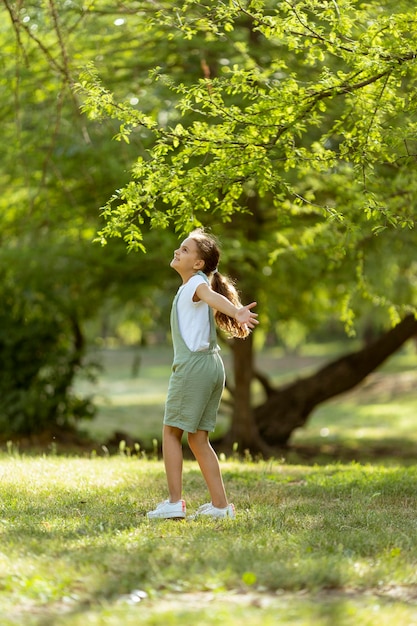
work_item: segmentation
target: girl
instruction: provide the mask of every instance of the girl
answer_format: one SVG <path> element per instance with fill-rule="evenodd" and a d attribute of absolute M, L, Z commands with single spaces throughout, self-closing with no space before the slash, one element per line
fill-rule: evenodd
<path fill-rule="evenodd" d="M 211 502 L 199 508 L 196 515 L 220 518 L 226 517 L 235 518 L 234 506 L 228 503 L 217 456 L 209 441 L 209 432 L 214 430 L 217 413 L 225 381 L 224 369 L 217 344 L 215 323 L 230 335 L 241 338 L 246 337 L 258 322 L 256 313 L 251 311 L 256 302 L 243 306 L 232 283 L 219 273 L 217 269 L 220 253 L 215 240 L 199 228 L 190 234 L 175 251 L 170 266 L 177 271 L 182 279 L 182 283 L 173 302 L 171 313 L 171 327 L 174 351 L 174 357 L 165 410 L 163 432 L 163 455 L 168 486 L 169 498 L 147 514 L 149 519 L 185 518 L 187 506 L 182 498 L 182 469 L 183 465 L 182 434 L 187 431 L 189 446 L 199 464 L 211 497 Z"/>

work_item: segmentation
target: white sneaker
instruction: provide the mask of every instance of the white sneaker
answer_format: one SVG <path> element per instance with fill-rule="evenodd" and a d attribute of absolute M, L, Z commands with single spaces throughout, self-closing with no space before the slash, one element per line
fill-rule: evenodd
<path fill-rule="evenodd" d="M 172 503 L 168 500 L 165 500 L 158 505 L 154 510 L 147 513 L 147 517 L 150 519 L 180 519 L 185 518 L 186 514 L 186 504 L 184 500 L 180 500 L 176 503 Z"/>
<path fill-rule="evenodd" d="M 227 507 L 223 508 L 214 507 L 212 503 L 208 503 L 199 507 L 199 508 L 193 516 L 191 516 L 191 519 L 204 516 L 214 518 L 226 518 L 235 519 L 235 508 L 233 504 L 229 504 Z"/>

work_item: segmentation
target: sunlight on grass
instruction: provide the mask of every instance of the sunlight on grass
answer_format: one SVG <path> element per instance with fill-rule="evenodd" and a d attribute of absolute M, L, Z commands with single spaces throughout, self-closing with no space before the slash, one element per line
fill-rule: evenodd
<path fill-rule="evenodd" d="M 1 626 L 72 626 L 167 625 L 172 624 L 241 626 L 243 620 L 252 626 L 266 626 L 278 623 L 299 626 L 391 626 L 395 624 L 417 625 L 417 523 L 416 519 L 417 443 L 415 420 L 417 409 L 416 375 L 410 365 L 415 356 L 406 352 L 355 390 L 320 406 L 304 428 L 295 432 L 292 449 L 279 458 L 266 461 L 220 457 L 228 492 L 237 509 L 237 520 L 221 522 L 208 519 L 180 522 L 149 522 L 145 513 L 166 496 L 166 481 L 163 463 L 142 448 L 119 447 L 119 454 L 111 455 L 99 445 L 84 452 L 84 458 L 23 455 L 11 443 L 0 456 L 0 608 Z M 80 381 L 78 389 L 95 393 L 99 408 L 98 419 L 83 425 L 104 441 L 116 431 L 130 433 L 135 440 L 148 441 L 160 436 L 164 401 L 170 370 L 171 350 L 143 352 L 138 372 L 132 370 L 132 352 L 103 354 L 106 366 L 95 387 Z M 262 356 L 262 365 L 277 382 L 317 366 L 324 355 L 278 358 L 271 351 Z M 189 514 L 208 499 L 206 489 L 196 462 L 184 462 L 184 493 Z M 315 453 L 310 465 L 300 462 L 302 450 L 310 445 Z M 363 463 L 341 462 L 346 449 L 353 458 L 356 452 Z M 228 418 L 220 415 L 218 432 L 227 430 Z M 372 464 L 365 463 L 367 450 L 372 452 Z"/>
<path fill-rule="evenodd" d="M 337 443 L 341 445 L 355 442 L 359 446 L 363 442 L 369 442 L 373 446 L 403 442 L 398 444 L 408 448 L 414 448 L 417 455 L 417 433 L 416 426 L 417 404 L 417 394 L 406 393 L 402 398 L 390 399 L 389 403 L 374 401 L 368 401 L 361 404 L 357 397 L 353 400 L 349 398 L 336 399 L 319 407 L 309 421 L 306 427 L 295 432 L 292 439 L 293 443 L 305 443 L 314 444 Z"/>
<path fill-rule="evenodd" d="M 275 624 L 277 612 L 284 624 L 355 624 L 389 624 L 389 620 L 400 619 L 411 625 L 416 614 L 412 599 L 417 593 L 417 524 L 415 516 L 415 490 L 417 467 L 381 467 L 356 464 L 319 466 L 287 465 L 275 460 L 255 463 L 230 460 L 222 462 L 223 475 L 238 512 L 236 521 L 197 520 L 188 522 L 148 521 L 145 512 L 166 495 L 165 474 L 161 461 L 122 455 L 97 458 L 22 457 L 16 453 L 0 456 L 0 610 L 2 625 L 21 623 L 30 626 L 56 625 L 69 626 L 135 624 L 206 624 L 222 623 L 237 626 L 244 619 L 251 624 Z M 196 463 L 185 462 L 184 489 L 190 514 L 208 497 Z"/>

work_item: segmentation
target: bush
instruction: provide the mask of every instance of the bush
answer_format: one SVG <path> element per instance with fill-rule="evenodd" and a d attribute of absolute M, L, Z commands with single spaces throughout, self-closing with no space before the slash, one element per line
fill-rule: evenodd
<path fill-rule="evenodd" d="M 95 409 L 90 399 L 77 397 L 72 388 L 75 375 L 82 367 L 82 361 L 85 351 L 83 335 L 79 324 L 75 317 L 58 310 L 44 299 L 31 297 L 30 293 L 14 290 L 3 297 L 0 304 L 0 357 L 2 370 L 0 380 L 0 427 L 3 434 L 7 436 L 18 434 L 28 435 L 65 428 L 74 427 L 77 419 L 94 417 Z"/>

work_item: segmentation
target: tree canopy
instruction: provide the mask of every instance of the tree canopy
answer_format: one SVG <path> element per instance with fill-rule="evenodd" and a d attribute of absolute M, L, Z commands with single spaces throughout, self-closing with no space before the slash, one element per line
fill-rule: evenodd
<path fill-rule="evenodd" d="M 221 230 L 227 247 L 227 265 L 243 286 L 243 291 L 260 302 L 261 318 L 283 325 L 284 334 L 294 321 L 309 326 L 336 312 L 348 331 L 354 333 L 355 317 L 378 307 L 393 326 L 416 308 L 416 265 L 413 257 L 416 185 L 416 16 L 411 2 L 382 2 L 377 7 L 350 0 L 316 2 L 306 1 L 273 3 L 266 0 L 221 3 L 188 1 L 177 6 L 176 12 L 160 3 L 158 12 L 148 20 L 150 30 L 164 28 L 177 50 L 150 70 L 154 86 L 162 83 L 170 92 L 171 111 L 165 116 L 151 116 L 145 106 L 134 107 L 107 88 L 92 64 L 82 73 L 78 89 L 85 97 L 84 110 L 93 119 L 114 119 L 120 122 L 119 138 L 127 141 L 138 132 L 150 134 L 151 146 L 136 158 L 129 183 L 114 194 L 102 210 L 106 223 L 100 234 L 103 243 L 113 236 L 122 237 L 130 249 L 142 249 L 143 223 L 159 229 L 172 225 L 182 233 L 195 224 L 225 223 Z M 304 423 L 322 394 L 323 381 L 313 380 L 301 390 L 274 392 L 266 385 L 267 401 L 251 412 L 252 344 L 234 343 L 235 401 L 230 440 L 265 452 L 265 444 L 286 443 L 292 430 Z M 371 366 L 370 353 L 366 351 L 334 365 L 336 376 L 345 377 L 351 363 L 361 363 L 362 378 L 382 361 L 380 356 Z M 407 331 L 396 344 L 397 348 L 416 328 L 406 317 Z M 379 356 L 393 350 L 389 332 Z M 349 376 L 352 385 L 361 378 Z M 346 389 L 347 382 L 333 387 Z"/>
<path fill-rule="evenodd" d="M 252 232 L 264 270 L 267 275 L 290 272 L 303 293 L 310 288 L 315 275 L 332 287 L 332 276 L 337 274 L 330 299 L 338 299 L 339 313 L 349 327 L 352 323 L 352 311 L 357 295 L 389 309 L 393 322 L 415 304 L 412 288 L 415 267 L 409 263 L 409 252 L 413 244 L 416 153 L 416 127 L 415 104 L 416 77 L 415 18 L 412 2 L 382 2 L 376 7 L 350 1 L 312 3 L 308 0 L 295 3 L 258 1 L 222 3 L 185 1 L 173 11 L 161 2 L 153 15 L 146 14 L 149 29 L 156 34 L 163 28 L 169 52 L 162 63 L 156 46 L 150 86 L 158 92 L 161 82 L 170 94 L 171 109 L 163 116 L 161 106 L 156 117 L 140 98 L 136 107 L 107 88 L 92 64 L 82 74 L 78 89 L 85 94 L 84 109 L 92 119 L 117 119 L 120 123 L 119 139 L 129 140 L 145 132 L 151 137 L 150 148 L 141 151 L 133 166 L 131 181 L 114 193 L 102 212 L 107 222 L 101 232 L 103 242 L 113 235 L 122 236 L 130 248 L 142 247 L 143 222 L 159 229 L 172 225 L 184 232 L 196 223 L 232 222 L 237 241 L 248 234 L 239 232 L 239 223 Z"/>

